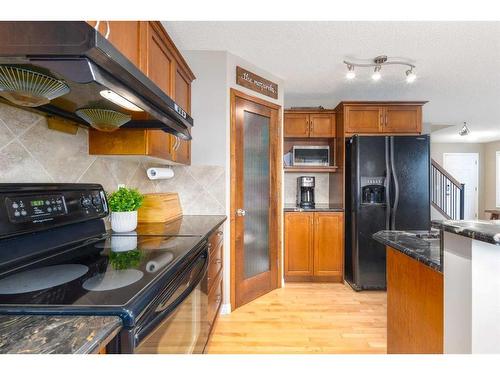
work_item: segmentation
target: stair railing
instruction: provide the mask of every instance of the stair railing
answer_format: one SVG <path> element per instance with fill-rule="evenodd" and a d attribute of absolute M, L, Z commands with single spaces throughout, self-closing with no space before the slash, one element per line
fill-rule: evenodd
<path fill-rule="evenodd" d="M 437 162 L 432 159 L 431 162 L 431 204 L 436 210 L 448 219 L 457 220 L 464 220 L 464 209 L 465 185 L 457 180 Z"/>

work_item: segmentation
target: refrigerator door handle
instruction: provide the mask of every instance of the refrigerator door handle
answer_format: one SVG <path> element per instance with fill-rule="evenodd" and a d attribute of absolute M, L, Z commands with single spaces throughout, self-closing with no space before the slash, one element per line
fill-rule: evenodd
<path fill-rule="evenodd" d="M 386 218 L 385 229 L 388 230 L 390 229 L 390 215 L 391 211 L 390 196 L 390 190 L 391 172 L 389 160 L 389 138 L 385 136 L 385 162 L 386 168 L 385 189 L 386 211 Z"/>
<path fill-rule="evenodd" d="M 399 199 L 399 187 L 398 180 L 395 168 L 394 153 L 394 137 L 390 137 L 390 160 L 392 176 L 393 177 L 395 190 L 394 197 L 394 203 L 391 211 L 391 229 L 395 231 L 396 212 L 398 207 Z"/>

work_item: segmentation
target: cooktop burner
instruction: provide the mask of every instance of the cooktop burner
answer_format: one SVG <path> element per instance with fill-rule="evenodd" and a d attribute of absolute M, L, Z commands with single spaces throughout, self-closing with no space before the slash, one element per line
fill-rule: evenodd
<path fill-rule="evenodd" d="M 63 264 L 36 268 L 18 273 L 17 273 L 0 280 L 0 294 L 16 294 L 33 292 L 61 285 L 72 281 L 81 277 L 89 271 L 89 267 L 79 264 Z"/>
<path fill-rule="evenodd" d="M 0 306 L 16 305 L 73 306 L 123 306 L 160 277 L 174 268 L 177 263 L 184 258 L 190 250 L 195 249 L 200 237 L 127 236 L 113 235 L 104 239 L 74 247 L 72 249 L 28 265 L 14 272 L 10 270 L 0 274 Z"/>
<path fill-rule="evenodd" d="M 83 288 L 89 291 L 103 291 L 112 290 L 125 287 L 129 285 L 133 284 L 141 279 L 145 274 L 141 271 L 133 269 L 126 269 L 124 270 L 117 270 L 111 271 L 96 275 L 88 279 L 82 284 Z"/>

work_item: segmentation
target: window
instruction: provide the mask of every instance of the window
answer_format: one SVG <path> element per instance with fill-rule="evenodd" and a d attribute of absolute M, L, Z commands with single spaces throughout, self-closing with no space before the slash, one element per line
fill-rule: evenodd
<path fill-rule="evenodd" d="M 496 154 L 496 207 L 499 208 L 500 208 L 500 151 L 497 151 Z"/>

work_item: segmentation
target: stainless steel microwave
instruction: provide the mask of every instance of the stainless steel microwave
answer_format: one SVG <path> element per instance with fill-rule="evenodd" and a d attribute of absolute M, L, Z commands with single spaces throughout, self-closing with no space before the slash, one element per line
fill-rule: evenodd
<path fill-rule="evenodd" d="M 292 166 L 330 166 L 330 147 L 326 145 L 326 146 L 297 145 L 293 146 L 292 153 Z"/>

